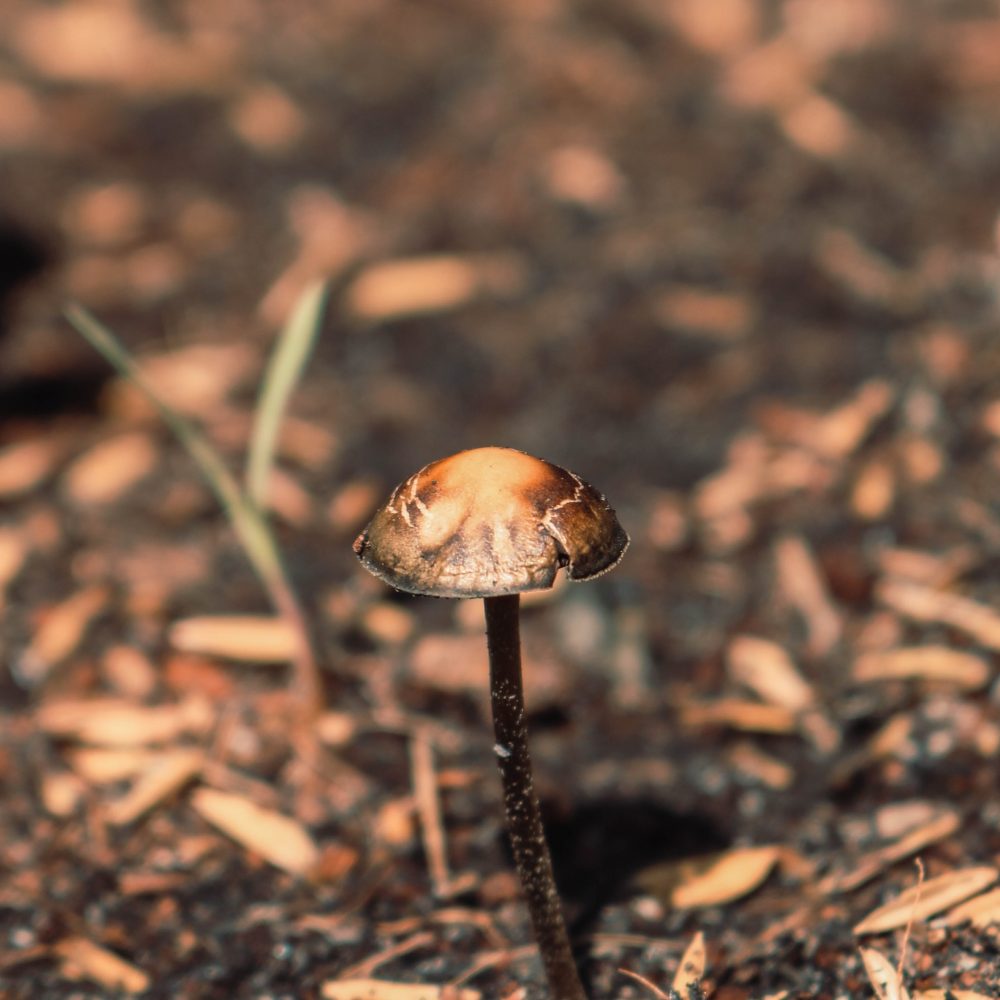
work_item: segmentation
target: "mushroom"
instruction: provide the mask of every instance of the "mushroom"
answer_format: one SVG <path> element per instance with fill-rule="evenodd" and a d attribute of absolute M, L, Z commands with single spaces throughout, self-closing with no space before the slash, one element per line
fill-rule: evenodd
<path fill-rule="evenodd" d="M 552 587 L 558 570 L 565 566 L 570 580 L 589 580 L 618 565 L 630 541 L 604 497 L 574 474 L 548 462 L 509 448 L 488 447 L 465 451 L 427 465 L 396 488 L 354 543 L 354 550 L 366 569 L 397 589 L 411 593 L 454 598 L 484 598 L 495 747 L 503 788 L 509 838 L 551 991 L 555 1000 L 586 1000 L 569 941 L 533 785 L 522 684 L 519 627 L 519 593 Z"/>

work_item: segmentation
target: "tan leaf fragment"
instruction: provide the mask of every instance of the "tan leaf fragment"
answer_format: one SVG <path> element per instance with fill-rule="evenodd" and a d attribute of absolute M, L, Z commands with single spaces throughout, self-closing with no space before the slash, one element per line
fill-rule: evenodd
<path fill-rule="evenodd" d="M 854 679 L 859 682 L 919 679 L 952 684 L 963 690 L 973 691 L 984 687 L 992 675 L 989 665 L 984 658 L 973 653 L 957 650 L 941 645 L 929 645 L 862 654 L 854 662 L 852 670 Z"/>
<path fill-rule="evenodd" d="M 5 446 L 0 451 L 0 497 L 9 498 L 30 492 L 42 483 L 53 471 L 62 454 L 62 449 L 53 438 L 38 438 Z"/>
<path fill-rule="evenodd" d="M 122 747 L 169 743 L 183 733 L 199 733 L 207 731 L 216 719 L 210 702 L 202 696 L 191 696 L 178 703 L 155 706 L 141 706 L 119 699 L 87 699 L 56 701 L 44 704 L 38 709 L 36 720 L 42 730 L 52 735 L 98 746 Z"/>
<path fill-rule="evenodd" d="M 154 468 L 157 457 L 157 450 L 150 436 L 145 433 L 136 432 L 125 434 L 100 442 L 75 460 L 63 476 L 63 484 L 70 497 L 80 504 L 106 504 L 118 499 Z"/>
<path fill-rule="evenodd" d="M 955 926 L 969 920 L 973 926 L 981 928 L 994 924 L 1000 924 L 1000 887 L 977 896 L 961 904 L 948 912 L 943 919 L 946 926 Z"/>
<path fill-rule="evenodd" d="M 795 712 L 800 712 L 815 704 L 815 692 L 799 672 L 785 649 L 772 641 L 749 635 L 737 635 L 730 641 L 727 651 L 727 666 L 731 677 L 751 690 L 768 703 L 780 706 Z"/>
<path fill-rule="evenodd" d="M 0 532 L 0 608 L 4 601 L 4 592 L 9 584 L 13 582 L 21 570 L 28 556 L 28 545 L 22 534 L 14 529 L 2 528 Z"/>
<path fill-rule="evenodd" d="M 854 934 L 875 934 L 902 927 L 912 920 L 923 920 L 979 893 L 992 884 L 1000 875 L 1000 869 L 988 865 L 952 871 L 907 889 L 890 902 L 877 908 L 854 927 Z"/>
<path fill-rule="evenodd" d="M 351 979 L 325 981 L 321 987 L 321 997 L 325 1000 L 481 1000 L 482 995 L 479 991 L 467 988 L 443 987 L 419 984 L 408 984 L 372 979 Z"/>
<path fill-rule="evenodd" d="M 75 772 L 86 781 L 93 785 L 112 784 L 132 777 L 150 766 L 159 755 L 151 750 L 129 747 L 123 748 L 87 747 L 75 750 L 68 754 L 68 762 Z"/>
<path fill-rule="evenodd" d="M 81 937 L 70 937 L 56 944 L 52 950 L 60 959 L 63 973 L 69 977 L 91 979 L 110 990 L 123 990 L 128 993 L 141 993 L 149 988 L 150 980 L 147 974 L 115 953 Z"/>
<path fill-rule="evenodd" d="M 302 825 L 290 817 L 260 806 L 244 796 L 203 787 L 194 792 L 191 799 L 192 806 L 208 822 L 249 850 L 257 854 L 276 867 L 296 875 L 304 875 L 318 863 L 320 854 L 312 838 Z"/>
<path fill-rule="evenodd" d="M 1000 650 L 1000 615 L 990 607 L 963 596 L 944 592 L 915 582 L 897 579 L 884 579 L 876 588 L 876 598 L 899 614 L 919 622 L 947 625 L 965 633 L 981 644 L 993 650 Z"/>
<path fill-rule="evenodd" d="M 798 730 L 798 715 L 783 706 L 769 705 L 736 699 L 720 699 L 712 702 L 685 704 L 680 711 L 681 720 L 685 725 L 696 727 L 716 725 L 728 727 L 740 731 L 776 734 L 791 734 Z"/>
<path fill-rule="evenodd" d="M 970 990 L 960 989 L 930 989 L 917 991 L 913 996 L 913 1000 L 996 1000 L 995 995 L 991 996 Z"/>
<path fill-rule="evenodd" d="M 50 815 L 61 818 L 65 818 L 73 814 L 85 794 L 85 787 L 79 777 L 72 772 L 56 771 L 44 774 L 41 780 L 40 793 L 44 807 Z"/>
<path fill-rule="evenodd" d="M 831 874 L 819 882 L 819 892 L 824 895 L 836 892 L 849 892 L 868 882 L 880 872 L 901 860 L 917 853 L 928 846 L 949 836 L 959 828 L 961 816 L 954 810 L 944 809 L 930 820 L 909 832 L 893 843 L 864 855 L 849 872 Z"/>
<path fill-rule="evenodd" d="M 347 306 L 359 318 L 373 321 L 386 320 L 403 316 L 441 312 L 459 308 L 484 294 L 503 295 L 516 294 L 528 279 L 525 262 L 512 252 L 476 255 L 438 255 L 380 262 L 370 266 L 357 277 L 347 291 Z"/>
<path fill-rule="evenodd" d="M 780 539 L 775 545 L 775 559 L 778 584 L 782 598 L 801 615 L 806 627 L 808 650 L 811 655 L 821 657 L 827 655 L 839 642 L 843 632 L 843 619 L 832 598 L 822 571 L 810 547 L 801 536 L 789 535 Z"/>
<path fill-rule="evenodd" d="M 157 757 L 155 761 L 139 778 L 127 793 L 107 807 L 106 817 L 112 825 L 125 825 L 131 823 L 180 790 L 199 774 L 203 761 L 202 751 L 190 749 L 173 751 Z"/>
<path fill-rule="evenodd" d="M 91 623 L 105 608 L 109 595 L 108 589 L 101 585 L 93 585 L 80 590 L 47 611 L 32 640 L 23 655 L 19 666 L 20 672 L 35 682 L 42 680 L 51 668 L 71 655 L 79 645 Z"/>
<path fill-rule="evenodd" d="M 693 863 L 688 867 L 687 877 L 672 892 L 672 904 L 680 908 L 693 908 L 713 906 L 727 903 L 746 895 L 760 886 L 769 875 L 780 854 L 780 850 L 776 845 L 752 848 L 738 848 L 712 858 L 707 867 Z"/>
<path fill-rule="evenodd" d="M 872 948 L 861 948 L 860 952 L 865 969 L 878 1000 L 910 1000 L 908 992 L 902 983 L 897 969 L 884 954 Z"/>
<path fill-rule="evenodd" d="M 696 987 L 704 977 L 706 969 L 706 946 L 703 932 L 698 931 L 694 936 L 682 956 L 678 970 L 672 982 L 672 989 L 683 997 L 690 995 L 690 987 Z"/>
<path fill-rule="evenodd" d="M 219 616 L 194 617 L 178 621 L 170 629 L 168 638 L 173 647 L 185 652 L 222 657 L 242 662 L 261 663 L 287 663 L 297 653 L 298 639 L 294 630 L 285 620 L 271 616 Z"/>

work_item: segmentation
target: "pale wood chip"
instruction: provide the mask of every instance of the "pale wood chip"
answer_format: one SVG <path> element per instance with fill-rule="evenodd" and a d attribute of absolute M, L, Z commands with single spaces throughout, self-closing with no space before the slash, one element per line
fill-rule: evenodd
<path fill-rule="evenodd" d="M 178 703 L 155 706 L 139 706 L 120 699 L 87 699 L 54 701 L 42 704 L 35 717 L 40 728 L 51 735 L 98 746 L 142 746 L 171 742 L 183 733 L 202 733 L 207 731 L 215 721 L 215 714 L 209 701 L 202 696 L 191 696 Z"/>
<path fill-rule="evenodd" d="M 346 534 L 359 529 L 368 521 L 376 509 L 384 491 L 381 483 L 371 479 L 359 479 L 348 482 L 333 494 L 326 509 L 326 516 L 334 528 Z"/>
<path fill-rule="evenodd" d="M 731 58 L 748 47 L 758 36 L 761 25 L 761 10 L 752 0 L 669 0 L 664 4 L 650 8 L 651 13 L 661 11 L 671 25 L 684 39 L 691 46 L 713 56 Z"/>
<path fill-rule="evenodd" d="M 973 990 L 959 989 L 930 989 L 917 991 L 913 996 L 913 1000 L 996 1000 L 996 994 L 988 995 Z"/>
<path fill-rule="evenodd" d="M 973 545 L 960 545 L 939 553 L 932 553 L 920 550 L 897 547 L 885 549 L 878 553 L 877 560 L 880 571 L 887 576 L 898 577 L 933 587 L 941 587 L 950 584 L 980 558 L 980 551 Z"/>
<path fill-rule="evenodd" d="M 878 874 L 903 859 L 914 855 L 934 843 L 944 839 L 954 833 L 960 827 L 960 815 L 952 809 L 943 809 L 931 819 L 915 829 L 911 829 L 897 841 L 869 853 L 860 858 L 849 872 L 833 873 L 821 880 L 818 887 L 821 894 L 827 895 L 836 892 L 849 892 L 868 882 Z"/>
<path fill-rule="evenodd" d="M 267 495 L 267 507 L 284 522 L 295 527 L 302 528 L 309 524 L 314 518 L 314 504 L 312 496 L 290 472 L 275 466 L 271 471 Z"/>
<path fill-rule="evenodd" d="M 898 268 L 887 258 L 864 244 L 848 229 L 831 228 L 820 236 L 816 248 L 817 262 L 828 276 L 858 298 L 879 304 L 890 309 L 911 307 L 918 290 L 912 277 Z"/>
<path fill-rule="evenodd" d="M 111 503 L 119 499 L 130 489 L 153 470 L 157 460 L 157 449 L 151 437 L 147 433 L 135 432 L 121 435 L 101 442 L 76 459 L 65 472 L 61 483 L 72 500 L 83 505 Z"/>
<path fill-rule="evenodd" d="M 674 287 L 659 296 L 654 305 L 658 320 L 669 328 L 679 328 L 723 343 L 738 341 L 747 335 L 755 318 L 754 308 L 745 296 L 729 292 L 722 292 L 693 287 Z"/>
<path fill-rule="evenodd" d="M 893 468 L 884 456 L 876 456 L 865 462 L 859 470 L 850 495 L 851 508 L 859 518 L 872 521 L 885 517 L 894 503 L 896 494 L 896 481 Z"/>
<path fill-rule="evenodd" d="M 191 804 L 203 818 L 249 850 L 259 855 L 274 866 L 295 875 L 304 875 L 317 864 L 320 854 L 312 838 L 303 826 L 292 818 L 261 806 L 243 796 L 203 787 L 192 793 Z"/>
<path fill-rule="evenodd" d="M 371 979 L 328 980 L 321 985 L 321 997 L 325 1000 L 481 1000 L 482 995 L 479 991 L 467 988 L 444 987 L 416 984 L 408 984 Z"/>
<path fill-rule="evenodd" d="M 705 975 L 707 955 L 704 934 L 699 930 L 694 936 L 682 956 L 678 970 L 674 977 L 671 988 L 683 997 L 689 996 L 691 992 L 690 987 L 697 987 Z"/>
<path fill-rule="evenodd" d="M 744 634 L 736 636 L 730 641 L 726 653 L 728 671 L 733 680 L 744 685 L 768 703 L 786 708 L 794 712 L 801 712 L 815 703 L 815 692 L 797 669 L 787 651 L 776 643 L 762 638 Z"/>
<path fill-rule="evenodd" d="M 917 679 L 947 683 L 963 690 L 974 691 L 985 687 L 991 678 L 992 672 L 988 662 L 981 656 L 970 652 L 955 650 L 943 645 L 916 646 L 886 651 L 865 653 L 855 660 L 852 667 L 852 677 L 859 682 Z"/>
<path fill-rule="evenodd" d="M 24 653 L 18 666 L 19 673 L 36 683 L 44 679 L 53 667 L 67 658 L 77 649 L 90 625 L 106 607 L 110 595 L 109 588 L 97 584 L 81 589 L 62 602 L 47 610 L 39 627 Z"/>
<path fill-rule="evenodd" d="M 830 653 L 840 640 L 843 632 L 843 620 L 831 597 L 822 572 L 808 544 L 800 536 L 788 535 L 778 540 L 774 548 L 778 586 L 782 600 L 801 615 L 806 627 L 808 652 L 813 656 L 822 657 Z"/>
<path fill-rule="evenodd" d="M 27 541 L 23 534 L 12 528 L 0 528 L 0 609 L 5 601 L 4 591 L 16 578 L 27 560 L 29 549 Z"/>
<path fill-rule="evenodd" d="M 680 708 L 680 718 L 683 724 L 694 727 L 711 726 L 723 726 L 741 731 L 776 734 L 794 734 L 799 728 L 798 714 L 783 707 L 735 699 L 721 699 L 716 701 L 703 703 L 687 703 Z"/>
<path fill-rule="evenodd" d="M 110 687 L 124 695 L 140 701 L 151 695 L 157 686 L 157 672 L 149 658 L 137 648 L 123 644 L 112 646 L 106 650 L 101 661 L 102 673 Z"/>
<path fill-rule="evenodd" d="M 851 399 L 823 416 L 811 438 L 812 446 L 822 454 L 833 459 L 843 459 L 855 452 L 873 430 L 876 423 L 887 413 L 894 403 L 896 395 L 890 383 L 884 380 L 874 379 L 863 384 Z M 852 237 L 847 236 L 852 246 L 856 246 Z M 842 241 L 838 235 L 838 245 Z"/>
<path fill-rule="evenodd" d="M 139 749 L 132 747 L 118 748 L 88 747 L 75 750 L 67 754 L 67 760 L 75 772 L 87 782 L 94 785 L 113 784 L 134 776 L 150 766 L 159 757 L 158 753 L 147 749 Z"/>
<path fill-rule="evenodd" d="M 909 995 L 900 978 L 898 970 L 888 958 L 880 952 L 872 948 L 861 948 L 860 952 L 865 969 L 878 1000 L 910 1000 Z"/>
<path fill-rule="evenodd" d="M 950 872 L 907 889 L 890 902 L 877 908 L 853 928 L 855 934 L 876 934 L 902 927 L 912 920 L 923 920 L 979 893 L 992 884 L 1000 875 L 1000 870 L 990 866 L 980 866 Z"/>
<path fill-rule="evenodd" d="M 370 265 L 352 283 L 346 293 L 347 308 L 358 318 L 370 321 L 383 321 L 405 316 L 445 312 L 465 305 L 484 294 L 511 296 L 521 290 L 527 280 L 527 266 L 520 257 L 511 252 L 479 255 L 438 255 L 382 262 Z"/>
<path fill-rule="evenodd" d="M 7 445 L 0 449 L 0 498 L 8 499 L 31 492 L 36 488 L 53 472 L 63 453 L 64 447 L 53 437 L 46 437 Z"/>
<path fill-rule="evenodd" d="M 73 814 L 83 798 L 85 787 L 79 777 L 72 772 L 59 771 L 45 773 L 41 780 L 40 794 L 43 806 L 50 815 L 60 818 L 65 818 Z"/>
<path fill-rule="evenodd" d="M 54 945 L 52 950 L 60 959 L 63 973 L 73 979 L 90 979 L 110 990 L 122 990 L 128 993 L 141 993 L 150 987 L 150 979 L 147 974 L 115 953 L 81 937 L 70 937 Z"/>
<path fill-rule="evenodd" d="M 298 638 L 293 628 L 283 619 L 271 616 L 220 616 L 193 617 L 175 622 L 169 630 L 168 639 L 175 648 L 185 652 L 216 656 L 242 662 L 259 663 L 287 663 L 295 656 L 298 648 Z"/>
<path fill-rule="evenodd" d="M 977 896 L 963 903 L 951 910 L 944 916 L 943 921 L 946 926 L 955 926 L 969 920 L 976 927 L 982 928 L 994 924 L 1000 924 L 1000 887 Z"/>
<path fill-rule="evenodd" d="M 967 634 L 977 642 L 993 650 L 1000 650 L 1000 615 L 990 607 L 963 596 L 943 592 L 922 584 L 898 579 L 883 579 L 876 588 L 876 598 L 899 614 L 919 622 L 947 625 Z"/>
<path fill-rule="evenodd" d="M 611 210 L 619 204 L 626 187 L 625 179 L 616 165 L 604 151 L 593 146 L 580 144 L 571 144 L 557 147 L 546 157 L 543 167 L 543 178 L 549 192 L 555 199 L 582 206 L 596 212 Z"/>
<path fill-rule="evenodd" d="M 681 908 L 698 908 L 719 905 L 733 901 L 755 890 L 766 880 L 781 855 L 781 848 L 776 846 L 740 848 L 699 858 L 687 859 L 656 864 L 645 869 L 636 876 L 633 885 L 669 905 Z"/>
<path fill-rule="evenodd" d="M 731 761 L 736 769 L 770 788 L 781 790 L 789 788 L 794 781 L 795 771 L 792 767 L 760 750 L 755 744 L 749 741 L 744 741 L 733 747 L 730 757 Z"/>
<path fill-rule="evenodd" d="M 128 825 L 183 788 L 199 774 L 203 761 L 203 753 L 198 750 L 176 750 L 157 757 L 151 767 L 142 774 L 125 796 L 108 805 L 105 818 L 113 825 Z"/>

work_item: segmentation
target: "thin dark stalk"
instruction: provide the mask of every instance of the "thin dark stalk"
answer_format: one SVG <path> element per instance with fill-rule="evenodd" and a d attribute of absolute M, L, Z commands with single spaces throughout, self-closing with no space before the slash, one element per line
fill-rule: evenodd
<path fill-rule="evenodd" d="M 509 836 L 553 1000 L 587 1000 L 573 957 L 542 824 L 539 802 L 534 791 L 522 683 L 519 626 L 519 594 L 484 598 L 490 666 L 490 683 L 497 758 L 502 781 Z"/>

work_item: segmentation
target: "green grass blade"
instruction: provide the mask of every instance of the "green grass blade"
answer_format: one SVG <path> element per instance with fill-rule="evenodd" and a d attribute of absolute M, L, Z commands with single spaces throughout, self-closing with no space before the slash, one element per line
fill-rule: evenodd
<path fill-rule="evenodd" d="M 246 492 L 251 502 L 261 509 L 265 508 L 268 487 L 280 425 L 291 393 L 299 379 L 312 350 L 320 328 L 328 290 L 325 282 L 318 282 L 311 285 L 302 293 L 281 333 L 264 377 L 258 402 L 246 469 Z"/>
<path fill-rule="evenodd" d="M 143 392 L 156 408 L 164 421 L 188 452 L 225 511 L 257 573 L 267 586 L 281 571 L 279 557 L 266 523 L 257 509 L 243 494 L 238 483 L 215 448 L 195 426 L 163 400 L 145 377 L 126 348 L 111 331 L 86 310 L 73 304 L 64 311 L 68 321 L 117 371 Z"/>

